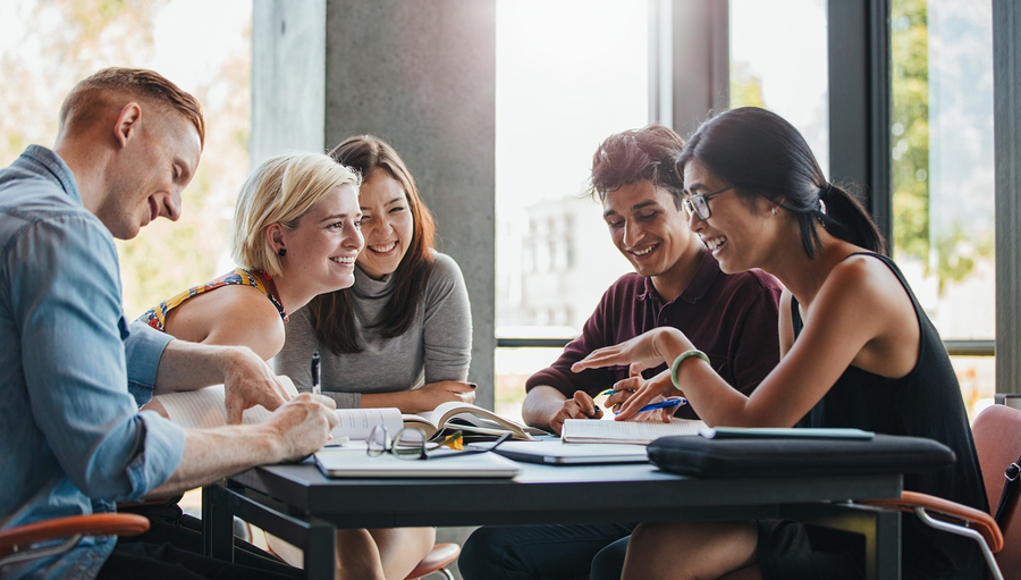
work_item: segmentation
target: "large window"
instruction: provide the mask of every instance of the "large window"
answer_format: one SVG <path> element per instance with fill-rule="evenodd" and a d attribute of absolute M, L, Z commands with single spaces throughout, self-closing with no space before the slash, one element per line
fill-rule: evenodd
<path fill-rule="evenodd" d="M 826 0 L 785 0 L 781 2 L 763 2 L 759 0 L 730 0 L 730 107 L 754 106 L 766 108 L 782 116 L 799 129 L 815 154 L 824 172 L 828 174 L 829 159 L 827 31 Z"/>
<path fill-rule="evenodd" d="M 891 155 L 893 202 L 893 253 L 925 309 L 953 353 L 971 351 L 991 355 L 995 331 L 994 182 L 992 27 L 991 4 L 988 0 L 892 0 L 891 7 L 892 80 Z M 972 412 L 991 401 L 995 391 L 994 358 L 954 356 L 953 361 L 962 385 L 962 393 Z"/>
<path fill-rule="evenodd" d="M 601 206 L 584 195 L 593 152 L 607 135 L 648 124 L 648 13 L 646 3 L 629 0 L 497 0 L 496 206 L 497 224 L 497 338 L 576 337 L 604 290 L 619 276 L 631 268 L 614 247 L 601 218 Z M 507 416 L 518 417 L 526 377 L 554 361 L 561 348 L 498 348 L 496 355 L 496 409 Z"/>
<path fill-rule="evenodd" d="M 126 316 L 133 318 L 159 301 L 230 267 L 228 230 L 235 198 L 248 169 L 250 35 L 252 6 L 250 0 L 235 0 L 211 3 L 200 0 L 148 0 L 90 3 L 92 10 L 73 0 L 21 0 L 0 3 L 0 77 L 4 84 L 0 104 L 0 168 L 9 165 L 30 142 L 50 146 L 55 140 L 60 103 L 76 82 L 107 66 L 152 68 L 196 96 L 203 106 L 207 125 L 205 148 L 195 177 L 183 195 L 183 216 L 177 224 L 158 219 L 133 241 L 118 242 Z"/>
<path fill-rule="evenodd" d="M 151 68 L 198 97 L 206 117 L 206 143 L 198 171 L 183 195 L 183 217 L 175 224 L 160 219 L 144 229 L 138 238 L 118 243 L 125 315 L 132 318 L 159 301 L 230 267 L 228 232 L 234 201 L 248 169 L 250 38 L 252 4 L 250 0 L 207 2 L 203 0 L 134 0 L 130 2 L 92 2 L 86 10 L 78 0 L 20 0 L 0 3 L 0 77 L 4 84 L 0 97 L 0 168 L 9 165 L 29 143 L 51 146 L 56 138 L 57 116 L 62 100 L 78 80 L 108 66 Z M 191 515 L 201 515 L 201 490 L 192 490 L 180 504 Z"/>

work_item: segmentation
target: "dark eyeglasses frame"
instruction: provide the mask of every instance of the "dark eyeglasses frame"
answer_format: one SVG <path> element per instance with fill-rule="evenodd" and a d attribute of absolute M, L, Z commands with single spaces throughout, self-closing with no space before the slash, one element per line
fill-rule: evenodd
<path fill-rule="evenodd" d="M 370 432 L 369 443 L 365 452 L 371 457 L 378 457 L 386 454 L 390 454 L 401 460 L 414 460 L 439 459 L 486 453 L 494 450 L 501 444 L 510 438 L 511 433 L 505 433 L 495 440 L 493 444 L 486 448 L 475 448 L 451 453 L 433 454 L 436 449 L 454 442 L 464 437 L 462 431 L 458 430 L 447 436 L 442 441 L 430 443 L 427 439 L 426 434 L 422 429 L 415 427 L 405 427 L 398 431 L 391 441 L 386 425 L 379 424 Z M 414 444 L 402 448 L 397 445 L 405 431 L 413 433 L 417 432 L 420 437 Z M 371 443 L 376 439 L 377 434 L 382 435 L 382 447 L 373 447 Z"/>
<path fill-rule="evenodd" d="M 692 194 L 685 192 L 685 196 L 683 202 L 685 209 L 690 213 L 696 215 L 703 220 L 711 218 L 711 210 L 708 202 L 712 198 L 735 187 L 731 185 L 715 191 L 707 193 Z"/>

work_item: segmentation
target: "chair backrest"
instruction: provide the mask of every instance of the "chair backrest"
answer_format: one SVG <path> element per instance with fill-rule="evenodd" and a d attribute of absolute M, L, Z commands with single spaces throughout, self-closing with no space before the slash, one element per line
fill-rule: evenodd
<path fill-rule="evenodd" d="M 1021 455 L 1021 411 L 1004 405 L 992 405 L 980 413 L 973 423 L 972 429 L 991 511 L 995 513 L 1005 479 L 1004 470 Z M 1013 512 L 1002 529 L 1004 540 L 1004 548 L 995 556 L 1005 578 L 1021 578 L 1021 515 L 1017 514 L 1020 501 L 1015 503 Z"/>

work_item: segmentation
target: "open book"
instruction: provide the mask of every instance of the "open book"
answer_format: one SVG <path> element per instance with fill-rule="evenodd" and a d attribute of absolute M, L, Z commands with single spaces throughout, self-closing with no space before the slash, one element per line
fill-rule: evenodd
<path fill-rule="evenodd" d="M 155 396 L 153 400 L 157 404 L 154 409 L 185 428 L 214 428 L 228 425 L 225 404 L 224 385 L 215 385 L 191 391 L 184 391 Z M 362 440 L 367 438 L 374 427 L 383 423 L 392 434 L 404 427 L 400 411 L 395 408 L 358 409 L 336 409 L 339 422 L 337 427 L 331 432 L 332 438 L 328 445 L 342 444 L 349 440 Z M 272 413 L 260 405 L 244 410 L 242 424 L 256 424 L 266 421 Z M 277 377 L 292 396 L 296 396 L 297 392 L 289 378 L 282 376 Z"/>
<path fill-rule="evenodd" d="M 466 432 L 497 436 L 509 431 L 514 439 L 532 439 L 531 435 L 544 433 L 499 416 L 492 412 L 468 403 L 449 402 L 439 405 L 433 412 L 417 414 L 402 414 L 398 408 L 364 408 L 336 410 L 339 423 L 332 433 L 332 444 L 342 443 L 348 440 L 364 440 L 376 425 L 383 424 L 392 435 L 405 426 L 417 427 L 425 431 L 429 438 L 446 428 L 461 429 Z M 173 421 L 186 428 L 213 428 L 227 425 L 223 384 L 200 389 L 155 396 L 153 400 L 162 407 L 162 412 Z M 259 423 L 268 419 L 271 413 L 261 405 L 245 410 L 242 423 L 249 424 Z M 297 394 L 291 381 L 286 377 L 278 377 L 292 396 Z"/>
<path fill-rule="evenodd" d="M 415 414 L 403 414 L 404 426 L 421 428 L 430 439 L 445 429 L 459 429 L 467 433 L 498 436 L 510 431 L 512 439 L 527 440 L 532 439 L 532 435 L 542 435 L 544 431 L 523 425 L 472 404 L 454 401 L 443 403 L 430 412 Z"/>
<path fill-rule="evenodd" d="M 700 428 L 707 427 L 703 421 L 674 418 L 668 423 L 645 421 L 625 421 L 578 419 L 566 419 L 560 436 L 564 443 L 625 443 L 646 445 L 659 437 L 682 435 L 698 436 Z"/>

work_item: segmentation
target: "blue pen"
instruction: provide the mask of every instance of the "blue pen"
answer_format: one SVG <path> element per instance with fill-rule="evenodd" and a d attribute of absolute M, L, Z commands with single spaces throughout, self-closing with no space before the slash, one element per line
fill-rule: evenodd
<path fill-rule="evenodd" d="M 636 412 L 639 413 L 660 409 L 675 407 L 682 405 L 687 404 L 687 399 L 680 397 L 671 397 L 661 401 L 645 405 Z M 615 414 L 619 414 L 618 410 Z"/>

